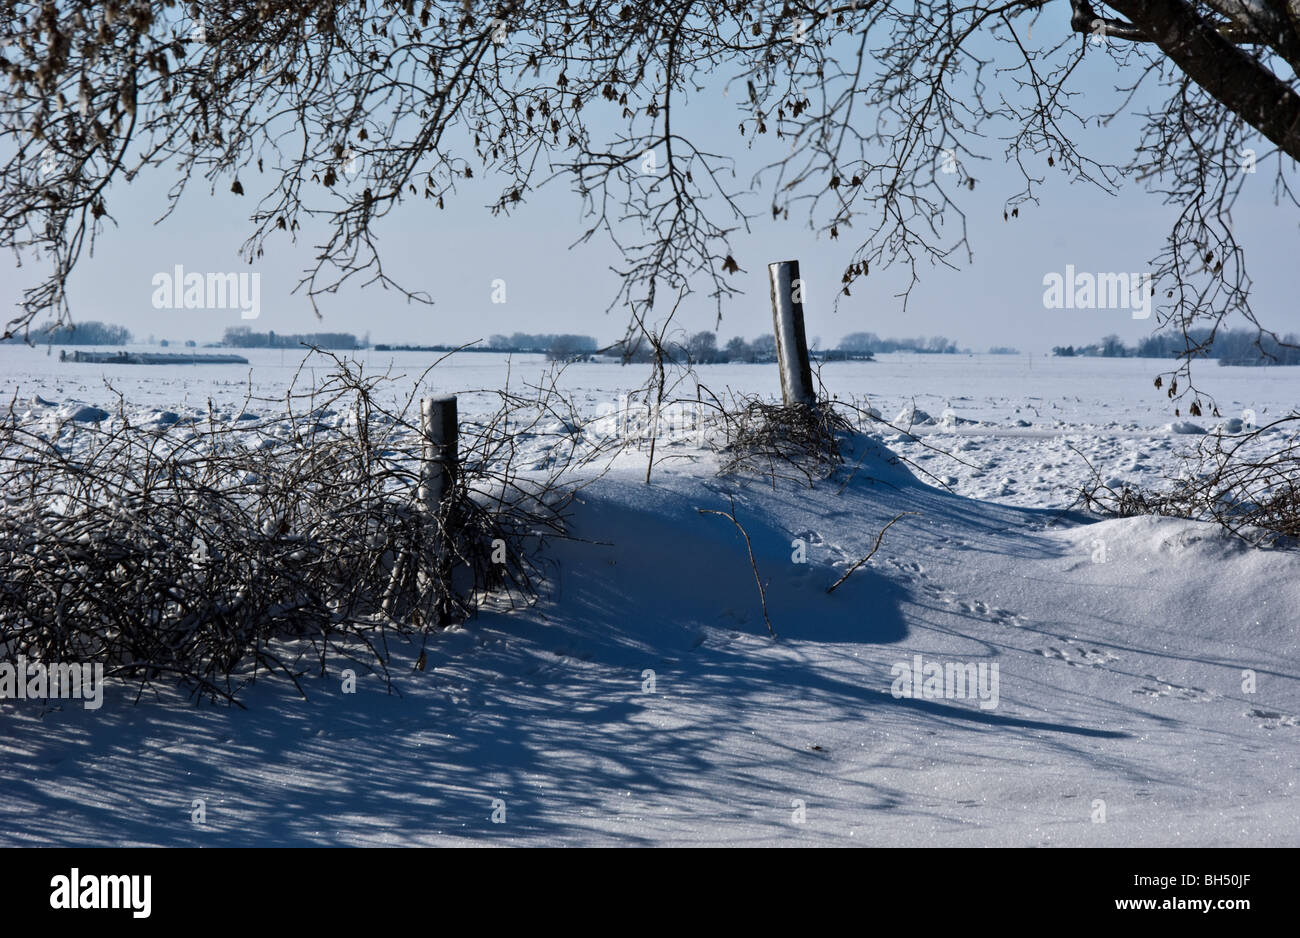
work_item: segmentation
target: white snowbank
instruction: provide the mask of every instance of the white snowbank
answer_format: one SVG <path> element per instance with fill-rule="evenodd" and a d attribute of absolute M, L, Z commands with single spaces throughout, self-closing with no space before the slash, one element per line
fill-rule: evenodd
<path fill-rule="evenodd" d="M 955 497 L 920 483 L 879 444 L 864 439 L 852 455 L 853 477 L 815 486 L 741 487 L 709 476 L 706 463 L 659 472 L 647 487 L 631 463 L 586 488 L 572 518 L 576 540 L 554 543 L 552 593 L 536 609 L 493 613 L 430 640 L 426 669 L 412 670 L 417 648 L 392 649 L 398 697 L 377 677 L 361 675 L 357 694 L 344 694 L 339 675 L 306 680 L 309 701 L 262 680 L 243 697 L 250 711 L 177 706 L 116 692 L 94 713 L 74 707 L 44 714 L 9 701 L 0 706 L 1 843 L 300 844 L 451 844 L 473 840 L 544 844 L 1295 844 L 1300 832 L 1296 810 L 1300 555 L 1247 550 L 1206 525 L 1152 517 L 1083 524 L 1074 516 Z M 996 707 L 963 697 L 898 696 L 896 676 L 928 665 L 998 669 Z M 777 641 L 769 639 L 745 540 L 729 520 L 698 509 L 733 510 L 755 557 Z M 825 590 L 870 551 L 882 526 L 905 510 L 874 557 L 829 594 Z M 187 822 L 195 798 L 206 800 L 207 824 Z"/>

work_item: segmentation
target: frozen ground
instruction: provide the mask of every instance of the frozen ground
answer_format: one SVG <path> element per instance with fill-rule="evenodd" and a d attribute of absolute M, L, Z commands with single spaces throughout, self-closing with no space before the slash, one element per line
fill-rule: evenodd
<path fill-rule="evenodd" d="M 961 494 L 1038 508 L 1068 505 L 1094 467 L 1107 479 L 1151 486 L 1176 465 L 1172 456 L 1196 443 L 1195 428 L 1213 431 L 1250 410 L 1261 425 L 1300 406 L 1300 368 L 1199 367 L 1196 381 L 1214 395 L 1222 417 L 1174 417 L 1168 399 L 1151 382 L 1169 363 L 1150 359 L 1064 359 L 1041 356 L 941 356 L 895 353 L 871 363 L 833 363 L 823 366 L 821 378 L 830 393 L 861 402 L 864 398 L 890 422 L 913 408 L 931 420 L 914 424 L 912 435 L 885 438 L 890 447 Z M 303 366 L 301 353 L 278 350 L 243 350 L 249 366 L 140 366 L 61 363 L 42 349 L 0 345 L 0 401 L 17 395 L 21 412 L 35 396 L 62 406 L 61 416 L 85 403 L 116 413 L 119 391 L 137 420 L 159 411 L 206 419 L 210 399 L 221 417 L 275 416 L 283 405 L 255 398 L 281 399 L 295 381 L 299 390 L 319 382 L 329 369 L 320 357 Z M 460 393 L 460 411 L 465 418 L 493 404 L 493 397 L 465 392 L 502 387 L 508 375 L 515 388 L 539 381 L 550 368 L 540 355 L 457 354 L 428 374 L 424 388 L 436 393 Z M 581 363 L 564 370 L 559 382 L 588 417 L 619 407 L 619 393 L 643 385 L 647 367 Z M 716 365 L 699 367 L 700 380 L 721 397 L 727 389 L 780 396 L 779 379 L 774 365 Z M 431 353 L 384 353 L 371 351 L 352 354 L 370 372 L 407 378 L 394 384 L 405 392 L 438 356 Z M 961 463 L 934 450 L 951 452 Z"/>
<path fill-rule="evenodd" d="M 978 473 L 938 455 L 918 461 L 955 480 L 952 494 L 925 483 L 890 458 L 891 449 L 918 460 L 924 448 L 892 434 L 860 441 L 852 481 L 809 488 L 744 486 L 714 478 L 709 456 L 686 448 L 645 487 L 635 455 L 586 491 L 572 521 L 581 539 L 556 546 L 551 595 L 527 614 L 490 614 L 436 637 L 425 672 L 411 671 L 415 648 L 398 651 L 399 697 L 363 674 L 356 694 L 343 694 L 337 675 L 309 680 L 306 702 L 267 682 L 244 695 L 248 711 L 131 698 L 117 688 L 99 711 L 0 703 L 0 843 L 298 844 L 571 843 L 579 844 L 1238 845 L 1300 843 L 1297 772 L 1300 767 L 1300 554 L 1246 549 L 1203 524 L 1141 517 L 1093 524 L 1064 510 L 1068 490 L 1087 475 L 1070 441 L 1105 472 L 1126 478 L 1158 476 L 1188 435 L 1170 432 L 1166 399 L 1151 387 L 1156 362 L 891 356 L 877 363 L 826 366 L 822 379 L 835 394 L 865 396 L 889 419 L 911 403 L 936 418 L 921 437 L 984 467 Z M 139 409 L 207 414 L 207 401 L 233 421 L 248 386 L 247 371 L 116 367 L 111 382 Z M 101 367 L 61 365 L 26 350 L 0 347 L 4 386 L 36 420 L 84 404 L 116 410 Z M 1300 404 L 1297 370 L 1207 368 L 1201 373 L 1226 419 L 1251 407 L 1263 420 Z M 921 662 L 997 667 L 997 696 L 902 694 L 897 675 Z M 644 377 L 638 369 L 575 365 L 563 381 L 592 413 Z M 442 392 L 498 385 L 502 362 L 461 355 L 434 384 Z M 776 393 L 775 371 L 762 365 L 702 368 L 707 385 Z M 750 536 L 778 640 L 769 639 L 744 542 L 729 521 L 697 509 L 729 509 L 729 496 Z M 274 397 L 293 370 L 274 353 L 253 363 L 258 393 Z M 830 596 L 824 590 L 869 551 L 881 526 L 904 510 L 877 554 Z M 542 363 L 515 361 L 511 380 L 542 371 Z M 400 370 L 417 375 L 428 356 L 404 356 Z M 206 823 L 191 822 L 195 799 L 205 802 Z"/>

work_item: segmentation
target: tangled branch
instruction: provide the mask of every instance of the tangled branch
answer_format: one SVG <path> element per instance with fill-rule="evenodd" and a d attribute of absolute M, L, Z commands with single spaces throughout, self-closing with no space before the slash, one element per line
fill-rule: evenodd
<path fill-rule="evenodd" d="M 103 663 L 107 674 L 138 682 L 141 693 L 158 679 L 177 679 L 198 695 L 233 701 L 242 685 L 267 671 L 297 682 L 311 660 L 322 674 L 338 662 L 374 668 L 389 678 L 390 647 L 471 615 L 486 603 L 510 606 L 533 601 L 542 585 L 541 554 L 548 538 L 564 535 L 564 512 L 573 492 L 561 490 L 557 479 L 580 458 L 568 431 L 554 429 L 561 402 L 549 395 L 497 391 L 501 404 L 484 421 L 464 423 L 454 484 L 437 512 L 424 511 L 414 496 L 421 477 L 419 425 L 408 419 L 414 392 L 394 406 L 386 403 L 391 378 L 370 376 L 331 356 L 338 369 L 318 387 L 286 395 L 283 414 L 255 420 L 223 420 L 210 405 L 208 419 L 133 425 L 122 402 L 118 414 L 94 426 L 22 419 L 13 401 L 0 424 L 0 570 L 0 656 Z M 549 469 L 524 471 L 518 440 L 549 436 Z"/>

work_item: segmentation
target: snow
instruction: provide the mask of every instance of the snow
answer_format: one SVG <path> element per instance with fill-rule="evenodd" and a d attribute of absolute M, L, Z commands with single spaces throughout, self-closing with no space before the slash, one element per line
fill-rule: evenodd
<path fill-rule="evenodd" d="M 100 408 L 87 405 L 79 405 L 75 401 L 59 410 L 59 417 L 76 422 L 99 423 L 105 420 L 110 416 L 108 412 Z"/>
<path fill-rule="evenodd" d="M 899 411 L 892 421 L 894 425 L 903 428 L 936 424 L 935 419 L 925 411 L 916 407 L 914 403 L 910 403 Z"/>
<path fill-rule="evenodd" d="M 1154 482 L 1173 467 L 1168 401 L 1149 387 L 1156 362 L 884 356 L 878 362 L 825 365 L 820 376 L 830 391 L 894 413 L 909 405 L 964 418 L 859 438 L 843 477 L 815 486 L 744 484 L 716 477 L 712 457 L 683 440 L 644 485 L 644 452 L 632 450 L 583 490 L 572 517 L 574 539 L 552 545 L 548 596 L 527 611 L 489 611 L 430 640 L 425 671 L 412 670 L 419 647 L 394 648 L 395 694 L 377 676 L 359 674 L 356 694 L 344 694 L 339 673 L 307 679 L 307 701 L 279 683 L 262 680 L 241 696 L 247 711 L 135 696 L 111 684 L 102 707 L 0 703 L 0 844 L 328 845 L 536 844 L 881 845 L 1294 845 L 1300 838 L 1296 783 L 1300 750 L 1300 554 L 1248 548 L 1207 524 L 1151 516 L 1096 522 L 1068 509 L 1070 491 L 1091 474 L 1071 445 L 1114 479 Z M 103 374 L 139 413 L 206 419 L 209 395 L 222 420 L 253 412 L 266 430 L 278 415 L 270 403 L 243 404 L 250 380 L 228 370 L 49 365 L 28 350 L 1 349 L 6 393 L 58 403 L 19 405 L 43 421 L 73 400 L 117 412 Z M 1283 414 L 1300 398 L 1298 369 L 1216 369 L 1208 378 L 1223 413 Z M 893 694 L 893 668 L 923 662 L 998 666 L 998 703 Z M 567 369 L 562 380 L 590 418 L 644 378 L 642 371 L 592 363 Z M 496 356 L 457 356 L 431 391 L 499 387 L 502 367 Z M 716 366 L 700 371 L 709 387 L 779 393 L 776 366 Z M 281 396 L 297 363 L 280 370 L 278 353 L 251 356 L 259 396 Z M 778 640 L 769 638 L 745 542 L 731 521 L 699 510 L 733 510 L 750 539 Z M 830 595 L 825 590 L 871 550 L 881 527 L 904 511 L 875 554 Z M 542 374 L 541 361 L 514 361 L 512 382 Z M 462 420 L 487 398 L 461 394 Z M 205 824 L 192 823 L 195 799 L 204 801 Z M 975 469 L 925 448 L 948 449 Z M 418 355 L 399 364 L 418 375 Z"/>

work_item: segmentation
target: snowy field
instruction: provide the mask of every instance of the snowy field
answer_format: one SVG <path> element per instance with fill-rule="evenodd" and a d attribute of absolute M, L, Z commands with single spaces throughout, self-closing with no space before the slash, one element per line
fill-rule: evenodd
<path fill-rule="evenodd" d="M 873 363 L 829 363 L 820 374 L 828 392 L 869 402 L 888 419 L 915 407 L 914 439 L 890 431 L 858 440 L 852 477 L 810 487 L 746 485 L 716 477 L 710 454 L 681 442 L 647 487 L 642 455 L 632 451 L 584 494 L 572 517 L 576 539 L 553 548 L 555 577 L 543 602 L 521 614 L 490 613 L 435 637 L 424 672 L 411 670 L 417 648 L 395 650 L 400 696 L 364 674 L 352 695 L 333 677 L 308 679 L 305 702 L 279 683 L 262 682 L 240 697 L 249 710 L 177 704 L 110 688 L 101 710 L 0 702 L 0 844 L 420 844 L 487 843 L 811 845 L 1300 845 L 1300 553 L 1250 550 L 1205 524 L 1142 517 L 1094 523 L 1067 508 L 1090 471 L 1075 447 L 1107 478 L 1153 484 L 1175 469 L 1175 453 L 1250 409 L 1261 424 L 1300 405 L 1300 369 L 1199 367 L 1198 383 L 1214 396 L 1222 417 L 1176 418 L 1152 380 L 1165 364 L 1149 360 L 889 355 Z M 294 353 L 247 351 L 251 366 L 111 366 L 62 363 L 42 350 L 0 346 L 0 383 L 22 419 L 53 425 L 87 405 L 116 413 L 118 391 L 134 424 L 200 417 L 273 419 L 300 361 Z M 507 373 L 505 356 L 460 354 L 429 374 L 428 391 L 461 394 L 461 420 L 472 420 Z M 645 366 L 570 365 L 559 382 L 593 418 L 645 381 Z M 714 391 L 780 392 L 775 365 L 702 366 L 699 378 Z M 730 496 L 751 539 L 777 641 L 769 638 L 744 541 L 729 521 L 697 509 L 728 510 Z M 367 352 L 366 369 L 417 377 L 435 356 Z M 538 380 L 548 367 L 537 355 L 509 362 L 511 384 Z M 876 555 L 829 595 L 827 589 L 870 550 L 882 526 L 904 510 Z M 950 677 L 968 666 L 980 681 L 954 689 Z M 894 452 L 922 466 L 934 479 L 897 463 Z M 929 685 L 935 663 L 948 683 Z M 950 450 L 969 466 L 926 448 Z"/>
<path fill-rule="evenodd" d="M 1221 367 L 1203 362 L 1195 375 L 1198 385 L 1213 395 L 1222 417 L 1186 417 L 1175 417 L 1164 393 L 1153 388 L 1154 377 L 1170 365 L 1161 360 L 893 353 L 869 363 L 828 363 L 820 376 L 829 394 L 867 402 L 898 427 L 912 423 L 902 415 L 913 407 L 932 420 L 911 424 L 913 440 L 899 435 L 886 440 L 893 449 L 963 495 L 1036 508 L 1068 505 L 1095 467 L 1106 479 L 1157 485 L 1176 454 L 1196 443 L 1196 429 L 1212 432 L 1249 411 L 1260 426 L 1300 406 L 1300 368 Z M 117 413 L 119 392 L 136 424 L 161 412 L 207 420 L 210 400 L 220 418 L 275 417 L 288 390 L 312 388 L 331 368 L 319 355 L 304 365 L 302 352 L 279 350 L 240 350 L 250 365 L 145 366 L 62 363 L 43 349 L 0 345 L 0 392 L 5 402 L 16 396 L 18 412 L 61 418 L 87 404 Z M 541 355 L 461 354 L 439 363 L 421 386 L 421 394 L 458 393 L 463 419 L 496 405 L 495 396 L 472 391 L 535 384 L 552 369 Z M 590 419 L 620 407 L 620 394 L 644 385 L 649 366 L 586 363 L 567 366 L 557 383 Z M 721 397 L 726 390 L 780 396 L 776 365 L 727 364 L 698 367 L 699 380 Z M 406 394 L 439 354 L 366 351 L 344 355 L 364 365 L 366 373 L 398 377 L 392 388 Z M 57 407 L 31 406 L 34 396 Z"/>

